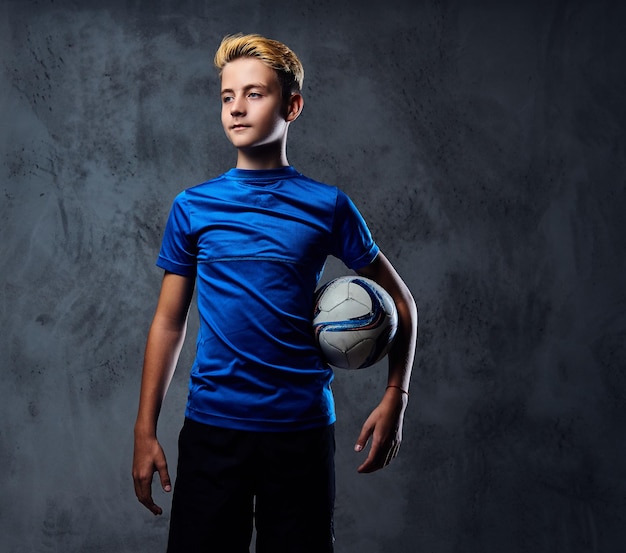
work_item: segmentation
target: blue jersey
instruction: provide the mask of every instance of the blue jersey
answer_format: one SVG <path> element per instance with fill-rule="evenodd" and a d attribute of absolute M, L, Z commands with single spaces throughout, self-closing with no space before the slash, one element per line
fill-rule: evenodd
<path fill-rule="evenodd" d="M 170 272 L 196 278 L 200 323 L 195 361 L 191 372 L 186 416 L 202 423 L 231 428 L 258 431 L 298 430 L 328 425 L 335 421 L 334 403 L 330 387 L 333 371 L 322 359 L 313 339 L 311 320 L 313 296 L 328 255 L 336 256 L 352 269 L 358 269 L 372 262 L 379 252 L 361 215 L 348 197 L 337 188 L 308 179 L 291 167 L 264 171 L 232 169 L 219 177 L 184 191 L 176 197 L 167 224 L 157 265 Z"/>

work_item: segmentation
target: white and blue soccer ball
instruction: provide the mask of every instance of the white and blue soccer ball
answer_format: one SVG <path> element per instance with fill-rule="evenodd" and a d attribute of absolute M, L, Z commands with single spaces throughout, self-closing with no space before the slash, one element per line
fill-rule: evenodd
<path fill-rule="evenodd" d="M 316 292 L 313 317 L 313 328 L 316 341 L 326 361 L 334 367 L 345 369 L 360 369 L 371 366 L 383 358 L 388 352 L 396 332 L 398 319 L 396 307 L 390 295 L 379 285 L 370 279 L 358 276 L 343 276 L 330 281 L 323 286 Z"/>

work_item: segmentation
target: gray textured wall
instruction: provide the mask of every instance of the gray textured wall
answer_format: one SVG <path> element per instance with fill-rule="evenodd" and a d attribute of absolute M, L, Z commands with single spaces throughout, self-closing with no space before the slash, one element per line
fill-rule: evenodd
<path fill-rule="evenodd" d="M 389 469 L 371 476 L 358 475 L 352 446 L 361 423 L 379 395 L 385 368 L 337 376 L 338 427 L 337 553 L 622 552 L 626 538 L 626 293 L 624 289 L 626 238 L 624 3 L 605 1 L 490 2 L 440 1 L 283 2 L 235 0 L 226 3 L 175 0 L 99 2 L 0 1 L 0 260 L 0 535 L 2 552 L 150 552 L 162 550 L 168 517 L 154 518 L 135 500 L 130 477 L 132 434 L 144 341 L 162 275 L 154 264 L 169 203 L 178 191 L 227 170 L 236 159 L 221 131 L 212 54 L 224 33 L 260 32 L 289 43 L 305 63 L 305 112 L 291 130 L 290 160 L 301 172 L 343 186 L 364 212 L 378 241 L 410 285 L 421 309 L 420 341 L 401 457 Z M 162 415 L 160 434 L 174 468 L 193 339 L 185 350 Z M 344 269 L 332 265 L 327 277 Z"/>

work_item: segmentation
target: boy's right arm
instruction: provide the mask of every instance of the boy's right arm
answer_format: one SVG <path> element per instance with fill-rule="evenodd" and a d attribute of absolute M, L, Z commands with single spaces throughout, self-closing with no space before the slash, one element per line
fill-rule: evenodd
<path fill-rule="evenodd" d="M 166 491 L 172 490 L 165 456 L 156 436 L 157 422 L 163 400 L 173 375 L 186 332 L 187 318 L 194 287 L 194 279 L 166 272 L 164 276 L 156 310 L 148 336 L 145 353 L 138 413 L 134 431 L 134 452 L 132 473 L 136 495 L 139 501 L 155 515 L 160 515 L 163 511 L 152 499 L 151 485 L 154 473 L 158 471 L 162 487 Z"/>

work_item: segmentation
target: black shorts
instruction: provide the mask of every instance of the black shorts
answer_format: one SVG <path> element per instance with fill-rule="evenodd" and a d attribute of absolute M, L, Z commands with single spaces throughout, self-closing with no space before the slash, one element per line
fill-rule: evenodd
<path fill-rule="evenodd" d="M 252 432 L 212 427 L 186 419 L 179 438 L 179 459 L 172 505 L 168 553 L 248 553 L 254 524 L 256 528 L 256 553 L 330 553 L 334 549 L 333 515 L 335 491 L 334 468 L 334 426 L 295 432 Z"/>

